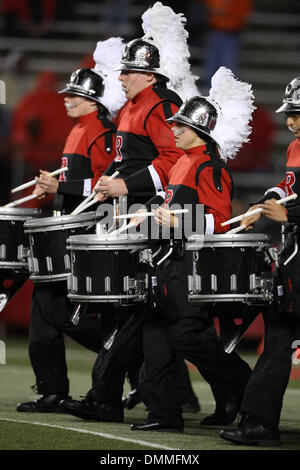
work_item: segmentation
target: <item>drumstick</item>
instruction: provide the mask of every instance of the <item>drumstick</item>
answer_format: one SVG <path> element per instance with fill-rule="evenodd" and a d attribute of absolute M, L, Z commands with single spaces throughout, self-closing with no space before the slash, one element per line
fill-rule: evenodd
<path fill-rule="evenodd" d="M 93 201 L 90 200 L 93 199 L 97 193 L 98 192 L 94 190 L 83 202 L 78 205 L 70 215 L 77 215 L 88 207 L 99 201 L 96 199 Z M 119 171 L 115 171 L 109 178 L 109 181 L 117 177 L 119 173 Z M 100 179 L 101 178 L 99 178 L 98 183 Z"/>
<path fill-rule="evenodd" d="M 126 214 L 115 216 L 113 217 L 116 219 L 128 218 L 139 217 L 147 217 L 154 216 L 156 215 L 152 212 L 136 212 L 138 213 Z M 189 209 L 178 209 L 176 210 L 170 210 L 169 213 L 172 214 L 188 213 L 189 211 Z"/>
<path fill-rule="evenodd" d="M 264 209 L 260 208 L 256 208 L 256 209 L 248 211 L 240 215 L 221 223 L 221 226 L 224 226 L 232 223 L 237 222 L 243 219 L 244 218 L 249 217 L 256 214 L 260 213 Z M 276 200 L 276 204 L 282 204 L 293 199 L 295 199 L 299 196 L 295 193 L 294 194 L 278 200 Z"/>
<path fill-rule="evenodd" d="M 27 188 L 36 184 L 37 184 L 37 181 L 34 179 L 15 188 L 11 190 L 11 193 L 15 193 L 16 192 Z M 54 171 L 48 174 L 48 176 L 54 176 L 66 171 L 68 171 L 68 167 L 64 167 Z"/>
<path fill-rule="evenodd" d="M 30 195 L 22 198 L 5 205 L 4 208 L 15 207 L 13 206 L 19 205 L 23 203 L 38 197 L 37 195 L 32 194 Z"/>
<path fill-rule="evenodd" d="M 110 237 L 115 234 L 118 233 L 120 233 L 136 225 L 135 224 L 134 222 L 128 222 L 130 223 L 126 224 L 120 228 L 115 230 L 108 235 Z"/>
<path fill-rule="evenodd" d="M 247 227 L 245 224 L 243 224 L 225 233 L 225 235 L 238 233 L 239 232 L 243 230 Z"/>

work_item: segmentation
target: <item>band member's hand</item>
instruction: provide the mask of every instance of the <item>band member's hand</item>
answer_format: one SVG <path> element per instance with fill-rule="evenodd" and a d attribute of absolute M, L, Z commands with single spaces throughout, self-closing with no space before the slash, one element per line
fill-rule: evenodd
<path fill-rule="evenodd" d="M 41 188 L 39 184 L 38 183 L 35 187 L 34 191 L 31 193 L 36 196 L 37 196 L 38 199 L 41 199 L 45 197 L 46 195 L 45 191 Z"/>
<path fill-rule="evenodd" d="M 156 210 L 153 210 L 153 211 L 155 215 L 155 220 L 159 225 L 172 227 L 176 229 L 179 225 L 179 221 L 177 217 L 171 213 L 170 214 L 170 210 L 162 207 L 160 207 Z"/>
<path fill-rule="evenodd" d="M 277 222 L 287 222 L 288 218 L 286 213 L 286 209 L 283 205 L 279 204 L 276 204 L 276 199 L 270 199 L 265 201 L 265 203 L 261 205 L 262 209 L 263 209 L 262 213 L 268 218 Z"/>
<path fill-rule="evenodd" d="M 147 217 L 148 216 L 143 216 L 145 217 L 134 217 L 130 219 L 130 222 L 134 224 L 136 226 L 140 225 Z M 143 208 L 137 211 L 137 213 L 146 213 L 148 212 L 147 209 Z"/>
<path fill-rule="evenodd" d="M 48 171 L 40 170 L 40 177 L 36 177 L 35 179 L 42 190 L 47 194 L 54 194 L 57 192 L 59 183 L 57 179 L 51 176 L 49 176 L 49 172 Z"/>
<path fill-rule="evenodd" d="M 102 175 L 97 182 L 94 188 L 94 190 L 98 192 L 99 190 L 100 192 L 99 186 L 100 188 L 101 182 L 103 183 L 109 180 L 110 177 L 106 175 Z"/>
<path fill-rule="evenodd" d="M 128 190 L 126 185 L 123 179 L 119 178 L 116 178 L 112 180 L 104 179 L 105 180 L 101 179 L 104 177 L 101 177 L 100 181 L 97 185 L 98 189 L 104 196 L 109 197 L 116 197 L 126 195 L 128 194 Z"/>
<path fill-rule="evenodd" d="M 247 231 L 253 228 L 253 225 L 260 219 L 261 213 L 257 213 L 259 214 L 255 214 L 249 217 L 245 217 L 241 220 L 241 224 L 239 225 L 246 225 L 246 226 L 245 230 Z M 251 210 L 251 211 L 260 207 L 262 206 L 260 205 L 253 205 L 249 211 Z"/>
<path fill-rule="evenodd" d="M 107 196 L 105 196 L 102 192 L 99 191 L 94 197 L 94 199 L 97 199 L 99 203 L 100 202 L 104 202 L 107 198 Z"/>

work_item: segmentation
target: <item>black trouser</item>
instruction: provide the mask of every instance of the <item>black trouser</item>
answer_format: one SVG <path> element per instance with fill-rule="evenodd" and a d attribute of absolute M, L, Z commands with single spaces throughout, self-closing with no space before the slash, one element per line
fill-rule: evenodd
<path fill-rule="evenodd" d="M 122 407 L 122 399 L 123 389 L 126 372 L 132 370 L 137 370 L 142 366 L 143 360 L 143 326 L 145 313 L 150 309 L 148 305 L 132 307 L 120 307 L 115 313 L 118 325 L 118 331 L 110 348 L 103 347 L 99 353 L 93 368 L 92 375 L 92 388 L 87 395 L 89 399 L 97 401 L 101 403 L 110 403 L 117 407 Z M 191 386 L 189 375 L 183 360 L 179 359 L 176 365 L 176 375 L 177 379 L 176 388 L 178 391 L 181 404 L 191 401 L 195 396 Z"/>
<path fill-rule="evenodd" d="M 290 226 L 287 235 L 285 245 L 280 257 L 279 264 L 275 271 L 274 280 L 274 303 L 264 314 L 265 328 L 265 341 L 264 350 L 256 364 L 246 389 L 241 408 L 242 412 L 257 416 L 262 424 L 272 428 L 278 428 L 279 424 L 283 398 L 289 380 L 292 356 L 297 346 L 294 341 L 300 341 L 300 280 L 299 276 L 300 256 L 300 251 L 284 267 L 284 263 L 294 251 L 293 226 Z"/>
<path fill-rule="evenodd" d="M 179 400 L 176 391 L 176 358 L 184 358 L 194 364 L 210 385 L 216 400 L 224 402 L 228 400 L 234 400 L 239 404 L 251 372 L 250 366 L 235 353 L 225 354 L 221 340 L 216 334 L 212 319 L 206 307 L 188 303 L 187 270 L 190 254 L 186 253 L 182 261 L 169 259 L 164 262 L 160 271 L 160 277 L 165 280 L 167 291 L 166 307 L 162 310 L 157 309 L 149 312 L 145 321 L 144 336 L 144 366 L 140 386 L 143 399 L 150 411 L 150 418 L 163 424 L 178 427 L 182 426 L 182 420 Z"/>
<path fill-rule="evenodd" d="M 84 315 L 81 316 L 78 326 L 73 325 L 70 319 L 76 306 L 68 300 L 67 295 L 66 283 L 62 281 L 57 282 L 41 283 L 35 283 L 32 300 L 29 342 L 29 355 L 36 378 L 37 388 L 39 394 L 68 394 L 69 390 L 69 383 L 67 375 L 67 368 L 65 354 L 64 333 L 71 337 L 83 346 L 95 352 L 99 351 L 102 345 L 101 324 L 101 320 L 98 316 Z"/>
<path fill-rule="evenodd" d="M 279 424 L 283 398 L 289 380 L 291 368 L 291 360 L 297 346 L 292 343 L 297 340 L 300 342 L 300 321 L 296 318 L 292 318 L 287 314 L 279 312 L 274 304 L 264 315 L 265 327 L 265 339 L 264 350 L 257 362 L 251 376 L 244 395 L 241 407 L 241 412 L 254 415 L 259 418 L 260 422 L 268 427 L 277 429 Z"/>

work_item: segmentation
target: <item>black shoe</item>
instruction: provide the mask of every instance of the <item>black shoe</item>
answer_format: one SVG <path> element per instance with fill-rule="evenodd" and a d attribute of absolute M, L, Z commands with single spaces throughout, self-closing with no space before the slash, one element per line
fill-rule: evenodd
<path fill-rule="evenodd" d="M 280 430 L 267 430 L 263 425 L 259 424 L 246 424 L 242 427 L 240 427 L 236 430 L 222 430 L 219 436 L 225 440 L 238 444 L 251 445 L 270 447 L 278 446 L 281 444 L 280 437 Z"/>
<path fill-rule="evenodd" d="M 52 394 L 48 395 L 45 395 L 38 399 L 34 401 L 30 402 L 19 403 L 16 408 L 17 411 L 22 412 L 28 412 L 49 413 L 63 413 L 64 411 L 60 408 L 59 403 L 63 400 L 67 401 L 72 401 L 72 397 L 69 397 L 65 395 L 59 394 Z"/>
<path fill-rule="evenodd" d="M 228 425 L 234 422 L 239 411 L 236 401 L 231 401 L 233 402 L 228 401 L 222 406 L 217 406 L 214 413 L 204 418 L 200 423 L 202 425 L 211 426 Z"/>
<path fill-rule="evenodd" d="M 165 432 L 176 433 L 180 433 L 184 432 L 182 427 L 178 427 L 178 428 L 171 425 L 162 424 L 158 422 L 151 422 L 145 421 L 147 422 L 137 425 L 135 424 L 131 425 L 131 430 L 134 431 L 148 431 Z"/>
<path fill-rule="evenodd" d="M 134 389 L 130 391 L 128 395 L 122 398 L 123 407 L 128 409 L 132 409 L 138 404 L 142 401 L 140 394 L 138 389 Z"/>
<path fill-rule="evenodd" d="M 123 413 L 123 409 L 117 408 L 110 404 L 101 404 L 97 402 L 92 402 L 86 399 L 80 401 L 75 400 L 69 401 L 70 400 L 65 400 L 60 403 L 60 406 L 65 412 L 82 419 L 90 421 L 119 422 L 123 422 L 124 417 Z"/>
<path fill-rule="evenodd" d="M 182 414 L 183 413 L 196 413 L 200 412 L 201 408 L 198 398 L 196 396 L 193 398 L 188 402 L 181 405 Z"/>

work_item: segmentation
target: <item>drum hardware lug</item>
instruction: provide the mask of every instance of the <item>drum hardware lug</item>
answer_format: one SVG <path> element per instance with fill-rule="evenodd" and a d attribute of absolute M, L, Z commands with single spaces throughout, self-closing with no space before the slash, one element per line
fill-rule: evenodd
<path fill-rule="evenodd" d="M 237 292 L 237 276 L 236 274 L 232 274 L 230 277 L 230 284 L 231 292 Z"/>
<path fill-rule="evenodd" d="M 195 278 L 195 291 L 196 293 L 200 293 L 202 288 L 201 277 L 200 275 L 196 275 Z"/>
<path fill-rule="evenodd" d="M 73 292 L 73 293 L 78 291 L 78 280 L 76 276 L 72 274 L 70 274 L 67 278 L 68 287 L 71 292 Z"/>
<path fill-rule="evenodd" d="M 33 272 L 33 262 L 31 257 L 28 257 L 28 268 L 29 272 Z"/>
<path fill-rule="evenodd" d="M 212 292 L 217 292 L 217 276 L 215 274 L 211 274 L 211 288 Z"/>
<path fill-rule="evenodd" d="M 33 265 L 32 263 L 33 271 L 34 273 L 38 273 L 39 271 L 39 263 L 37 258 L 33 257 L 32 260 Z"/>
<path fill-rule="evenodd" d="M 86 276 L 86 291 L 87 293 L 91 293 L 92 291 L 92 278 L 88 276 Z"/>
<path fill-rule="evenodd" d="M 1 244 L 0 249 L 0 259 L 4 260 L 6 257 L 6 246 L 5 244 Z"/>
<path fill-rule="evenodd" d="M 66 271 L 70 271 L 71 267 L 70 257 L 67 253 L 64 257 L 64 263 Z"/>
<path fill-rule="evenodd" d="M 242 252 L 245 252 L 245 248 L 240 248 L 241 253 Z"/>
<path fill-rule="evenodd" d="M 250 283 L 249 286 L 251 291 L 254 292 L 256 288 L 256 276 L 255 274 L 251 274 L 249 278 Z"/>
<path fill-rule="evenodd" d="M 105 293 L 108 294 L 111 292 L 111 280 L 109 276 L 107 276 L 104 281 L 105 283 Z"/>
<path fill-rule="evenodd" d="M 53 267 L 52 258 L 48 256 L 46 258 L 46 264 L 48 272 L 51 273 L 53 272 Z"/>
<path fill-rule="evenodd" d="M 72 275 L 71 273 L 67 275 L 67 290 L 70 291 L 72 290 Z"/>
<path fill-rule="evenodd" d="M 193 277 L 192 275 L 188 275 L 188 290 L 191 294 L 193 291 Z"/>
<path fill-rule="evenodd" d="M 26 258 L 27 254 L 27 250 L 22 244 L 18 246 L 17 251 L 17 257 L 19 261 L 21 261 Z"/>

